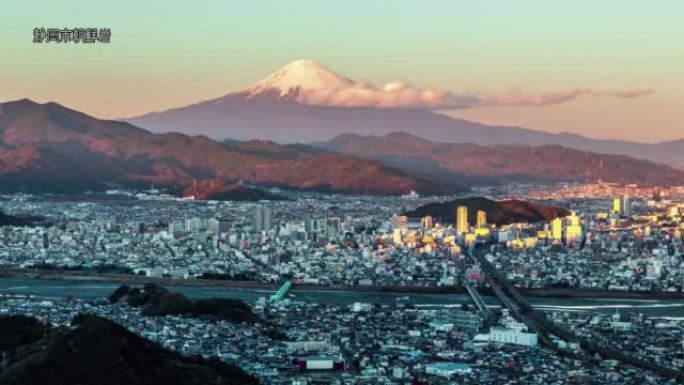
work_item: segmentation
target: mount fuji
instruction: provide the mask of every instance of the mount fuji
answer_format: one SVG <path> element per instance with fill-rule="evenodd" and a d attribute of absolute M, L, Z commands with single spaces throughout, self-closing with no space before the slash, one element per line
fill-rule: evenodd
<path fill-rule="evenodd" d="M 177 132 L 193 135 L 205 135 L 215 139 L 234 139 L 238 140 L 265 139 L 281 143 L 305 143 L 329 140 L 339 135 L 350 133 L 366 136 L 380 136 L 403 131 L 434 142 L 453 143 L 474 143 L 482 145 L 508 144 L 543 145 L 557 144 L 572 148 L 600 153 L 626 155 L 667 164 L 684 170 L 684 139 L 652 144 L 615 140 L 598 140 L 571 134 L 556 134 L 518 127 L 487 125 L 450 117 L 434 112 L 431 106 L 443 104 L 447 93 L 413 88 L 400 80 L 378 88 L 348 79 L 311 60 L 296 60 L 246 89 L 192 105 L 130 118 L 123 120 L 155 132 Z"/>

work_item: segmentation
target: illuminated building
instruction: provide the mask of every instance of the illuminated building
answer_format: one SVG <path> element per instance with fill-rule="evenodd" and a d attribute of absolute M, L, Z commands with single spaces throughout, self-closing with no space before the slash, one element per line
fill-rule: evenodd
<path fill-rule="evenodd" d="M 470 248 L 474 246 L 477 239 L 477 238 L 476 234 L 467 233 L 465 237 L 465 243 L 466 247 Z"/>
<path fill-rule="evenodd" d="M 560 218 L 555 218 L 552 222 L 552 240 L 560 242 L 562 238 L 563 226 L 563 220 Z"/>
<path fill-rule="evenodd" d="M 477 236 L 484 237 L 489 237 L 490 235 L 490 229 L 486 227 L 479 227 L 475 229 L 475 233 Z"/>
<path fill-rule="evenodd" d="M 524 241 L 525 243 L 525 247 L 528 248 L 535 248 L 537 244 L 537 238 L 535 237 L 526 237 Z"/>
<path fill-rule="evenodd" d="M 621 214 L 621 202 L 620 198 L 614 198 L 613 201 L 612 212 L 616 214 Z"/>
<path fill-rule="evenodd" d="M 396 245 L 401 245 L 403 244 L 402 239 L 401 229 L 397 228 L 396 227 L 393 231 L 393 243 Z"/>
<path fill-rule="evenodd" d="M 415 247 L 416 245 L 416 234 L 413 232 L 409 232 L 406 236 L 405 242 L 408 247 Z"/>
<path fill-rule="evenodd" d="M 486 215 L 486 211 L 482 210 L 478 210 L 480 211 L 477 211 L 477 228 L 481 228 L 486 227 L 487 223 Z"/>
<path fill-rule="evenodd" d="M 569 224 L 565 230 L 566 240 L 566 244 L 570 247 L 574 242 L 576 240 L 582 237 L 582 229 L 579 216 L 577 216 L 575 212 L 571 212 L 573 213 L 567 217 Z"/>
<path fill-rule="evenodd" d="M 634 230 L 634 234 L 635 240 L 639 246 L 643 240 L 643 231 L 639 228 L 638 228 Z"/>
<path fill-rule="evenodd" d="M 467 233 L 469 229 L 468 216 L 468 208 L 465 206 L 459 206 L 457 209 L 457 218 L 456 229 L 458 233 Z"/>
<path fill-rule="evenodd" d="M 509 246 L 514 249 L 523 249 L 525 245 L 525 244 L 522 240 L 518 238 L 508 242 Z"/>
<path fill-rule="evenodd" d="M 616 228 L 618 225 L 618 219 L 614 217 L 610 218 L 610 227 L 612 228 Z"/>
<path fill-rule="evenodd" d="M 570 225 L 566 227 L 566 245 L 571 246 L 577 239 L 581 238 L 582 234 L 582 229 L 580 225 Z"/>

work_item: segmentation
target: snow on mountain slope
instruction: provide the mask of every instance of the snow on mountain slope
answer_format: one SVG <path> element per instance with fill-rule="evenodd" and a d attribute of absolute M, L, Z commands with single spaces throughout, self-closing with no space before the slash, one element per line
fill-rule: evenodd
<path fill-rule="evenodd" d="M 179 132 L 187 134 L 199 134 L 219 139 L 266 139 L 282 143 L 325 141 L 341 134 L 352 133 L 363 135 L 383 135 L 398 131 L 404 131 L 432 141 L 454 143 L 547 145 L 552 144 L 594 152 L 627 155 L 672 165 L 684 169 L 684 141 L 680 140 L 659 144 L 651 144 L 612 140 L 591 139 L 575 135 L 556 134 L 517 127 L 493 126 L 452 118 L 433 111 L 437 109 L 467 107 L 482 101 L 444 91 L 416 88 L 402 81 L 395 81 L 379 87 L 363 82 L 355 82 L 336 73 L 311 60 L 296 60 L 248 88 L 213 99 L 186 106 L 124 119 L 132 124 L 157 132 Z"/>
<path fill-rule="evenodd" d="M 250 98 L 260 94 L 277 92 L 279 97 L 286 97 L 295 95 L 301 97 L 310 92 L 316 92 L 341 88 L 351 86 L 354 82 L 327 69 L 314 61 L 308 60 L 298 60 L 290 63 L 274 73 L 258 82 L 253 86 L 244 91 Z"/>

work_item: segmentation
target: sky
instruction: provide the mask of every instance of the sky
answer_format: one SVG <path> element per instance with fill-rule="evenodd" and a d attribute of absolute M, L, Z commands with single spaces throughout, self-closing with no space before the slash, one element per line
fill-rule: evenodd
<path fill-rule="evenodd" d="M 52 2 L 4 0 L 0 10 L 3 37 L 0 44 L 0 102 L 28 97 L 39 102 L 54 101 L 101 118 L 123 118 L 199 102 L 245 88 L 295 59 L 312 59 L 351 79 L 379 85 L 401 79 L 416 87 L 441 90 L 457 95 L 476 95 L 482 102 L 439 110 L 451 116 L 487 123 L 527 127 L 552 132 L 570 132 L 586 136 L 651 142 L 684 138 L 684 22 L 684 2 L 677 0 L 471 1 L 354 1 L 253 0 L 247 1 L 134 1 L 98 2 L 78 0 Z M 95 27 L 112 29 L 111 44 L 33 44 L 33 28 Z"/>

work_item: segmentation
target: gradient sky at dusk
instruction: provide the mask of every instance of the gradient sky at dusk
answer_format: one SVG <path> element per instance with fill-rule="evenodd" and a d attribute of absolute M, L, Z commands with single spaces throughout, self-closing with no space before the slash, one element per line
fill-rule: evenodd
<path fill-rule="evenodd" d="M 27 97 L 39 101 L 55 101 L 102 118 L 126 117 L 194 103 L 244 88 L 295 59 L 312 59 L 349 78 L 379 85 L 400 78 L 418 87 L 444 89 L 460 94 L 502 95 L 516 89 L 528 94 L 565 92 L 580 88 L 612 90 L 653 89 L 654 94 L 630 99 L 586 96 L 555 105 L 538 107 L 504 106 L 478 107 L 445 112 L 449 115 L 482 122 L 522 126 L 555 132 L 568 131 L 592 137 L 653 141 L 684 138 L 684 1 L 581 1 L 304 1 L 81 1 L 30 2 L 10 0 L 0 5 L 0 24 L 3 30 L 0 69 L 0 102 Z M 33 27 L 92 27 L 112 28 L 112 44 L 40 45 L 31 43 Z"/>

